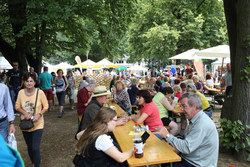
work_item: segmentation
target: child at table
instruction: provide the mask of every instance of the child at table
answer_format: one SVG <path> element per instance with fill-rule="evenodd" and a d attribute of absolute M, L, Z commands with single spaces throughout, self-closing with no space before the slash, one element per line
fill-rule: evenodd
<path fill-rule="evenodd" d="M 173 88 L 174 94 L 174 96 L 178 98 L 179 99 L 178 102 L 181 100 L 182 92 L 182 90 L 180 86 L 179 85 L 175 85 Z"/>

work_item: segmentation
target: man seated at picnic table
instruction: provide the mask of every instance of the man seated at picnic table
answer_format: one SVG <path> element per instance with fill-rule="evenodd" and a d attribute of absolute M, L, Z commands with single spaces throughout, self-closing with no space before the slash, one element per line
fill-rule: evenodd
<path fill-rule="evenodd" d="M 174 167 L 191 167 L 196 166 L 213 167 L 217 166 L 218 157 L 219 143 L 218 133 L 216 127 L 214 123 L 202 110 L 202 104 L 200 96 L 198 94 L 189 92 L 182 95 L 181 103 L 183 112 L 185 116 L 189 121 L 189 125 L 187 130 L 185 139 L 183 140 L 176 137 L 170 134 L 167 129 L 163 127 L 159 127 L 155 133 L 160 135 L 176 149 L 175 151 L 180 153 L 180 157 L 181 155 L 183 161 L 174 163 Z"/>
<path fill-rule="evenodd" d="M 87 106 L 84 112 L 84 116 L 79 126 L 78 131 L 79 132 L 85 129 L 91 124 L 102 106 L 106 103 L 108 98 L 107 95 L 111 94 L 110 93 L 106 88 L 105 86 L 98 86 L 96 87 L 95 87 L 93 92 L 92 99 L 88 105 Z M 118 121 L 116 121 L 116 125 L 123 125 L 127 122 L 126 121 L 125 119 L 118 119 Z"/>

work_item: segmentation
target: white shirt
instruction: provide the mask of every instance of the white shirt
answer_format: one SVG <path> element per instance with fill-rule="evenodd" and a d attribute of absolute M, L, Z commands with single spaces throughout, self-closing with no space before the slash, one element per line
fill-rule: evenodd
<path fill-rule="evenodd" d="M 107 150 L 113 146 L 114 146 L 113 143 L 113 141 L 110 136 L 109 136 L 105 134 L 101 135 L 97 138 L 97 139 L 95 143 L 95 146 L 97 150 L 102 151 L 103 151 L 103 152 Z"/>
<path fill-rule="evenodd" d="M 207 80 L 206 81 L 206 85 L 210 87 L 211 85 L 213 88 L 214 84 L 212 79 L 211 79 Z"/>

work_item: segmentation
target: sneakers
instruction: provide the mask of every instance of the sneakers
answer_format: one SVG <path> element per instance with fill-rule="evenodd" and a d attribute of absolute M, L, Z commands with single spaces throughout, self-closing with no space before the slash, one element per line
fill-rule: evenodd
<path fill-rule="evenodd" d="M 63 112 L 60 112 L 57 118 L 62 118 L 63 114 Z"/>
<path fill-rule="evenodd" d="M 71 106 L 71 110 L 74 110 L 74 106 Z"/>

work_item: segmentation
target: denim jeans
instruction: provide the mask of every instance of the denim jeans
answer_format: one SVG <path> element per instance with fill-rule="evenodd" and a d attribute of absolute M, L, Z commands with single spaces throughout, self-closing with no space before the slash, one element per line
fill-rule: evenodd
<path fill-rule="evenodd" d="M 10 87 L 9 90 L 11 99 L 13 106 L 14 112 L 16 113 L 15 107 L 15 103 L 16 99 L 17 99 L 18 93 L 20 90 L 20 88 L 18 88 Z"/>
<path fill-rule="evenodd" d="M 8 124 L 6 119 L 5 121 L 1 122 L 0 125 L 0 133 L 5 141 L 8 142 Z"/>
<path fill-rule="evenodd" d="M 40 154 L 40 143 L 43 131 L 43 129 L 38 129 L 40 130 L 36 130 L 32 132 L 25 132 L 23 131 L 22 133 L 28 148 L 28 152 L 30 159 L 34 165 L 35 167 L 39 167 L 41 159 Z"/>

